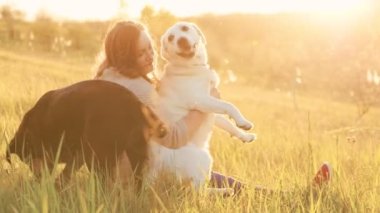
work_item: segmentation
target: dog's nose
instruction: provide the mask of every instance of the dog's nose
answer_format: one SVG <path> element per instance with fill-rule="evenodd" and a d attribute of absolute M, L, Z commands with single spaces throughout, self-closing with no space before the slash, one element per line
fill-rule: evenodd
<path fill-rule="evenodd" d="M 189 51 L 191 48 L 191 46 L 189 42 L 186 38 L 182 37 L 180 37 L 177 42 L 177 44 L 181 49 L 185 51 Z"/>

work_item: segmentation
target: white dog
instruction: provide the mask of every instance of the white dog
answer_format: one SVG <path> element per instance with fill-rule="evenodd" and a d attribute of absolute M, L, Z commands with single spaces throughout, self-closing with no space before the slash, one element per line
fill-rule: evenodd
<path fill-rule="evenodd" d="M 209 141 L 211 136 L 212 128 L 214 124 L 240 139 L 244 142 L 250 142 L 256 139 L 255 134 L 251 134 L 241 130 L 220 114 L 225 114 L 232 118 L 238 127 L 245 130 L 251 129 L 253 125 L 246 119 L 242 115 L 236 107 L 230 103 L 218 99 L 211 96 L 210 92 L 213 87 L 217 87 L 219 80 L 217 74 L 208 67 L 207 55 L 205 46 L 206 42 L 205 38 L 200 30 L 195 24 L 186 22 L 179 22 L 167 30 L 161 38 L 161 55 L 167 62 L 161 79 L 159 88 L 158 113 L 163 121 L 170 124 L 175 122 L 187 115 L 189 111 L 194 109 L 209 113 L 207 118 L 202 124 L 186 146 L 178 149 L 169 149 L 164 147 L 153 141 L 151 144 L 152 152 L 150 169 L 151 175 L 155 175 L 162 169 L 175 173 L 180 179 L 190 179 L 196 188 L 199 188 L 208 178 L 210 174 L 212 165 L 212 158 L 209 152 Z"/>

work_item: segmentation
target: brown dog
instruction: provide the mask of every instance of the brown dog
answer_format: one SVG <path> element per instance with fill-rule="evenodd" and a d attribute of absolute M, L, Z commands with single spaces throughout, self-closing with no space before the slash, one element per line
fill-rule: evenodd
<path fill-rule="evenodd" d="M 129 91 L 123 87 L 110 82 L 98 80 L 90 80 L 77 83 L 67 87 L 47 92 L 38 101 L 35 106 L 26 113 L 14 137 L 9 144 L 7 152 L 7 158 L 10 162 L 10 153 L 15 153 L 25 162 L 30 164 L 35 175 L 39 177 L 43 158 L 49 169 L 52 169 L 56 156 L 59 163 L 67 163 L 63 173 L 64 177 L 69 177 L 73 170 L 78 169 L 84 162 L 88 166 L 103 174 L 113 171 L 121 157 L 125 163 L 125 154 L 127 155 L 131 168 L 135 173 L 136 177 L 141 177 L 142 167 L 148 158 L 148 141 L 151 136 L 164 137 L 166 130 L 160 120 Z"/>

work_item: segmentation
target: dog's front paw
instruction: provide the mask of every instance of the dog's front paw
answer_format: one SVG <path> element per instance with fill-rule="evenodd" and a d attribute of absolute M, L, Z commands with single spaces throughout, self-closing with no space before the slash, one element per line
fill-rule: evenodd
<path fill-rule="evenodd" d="M 239 139 L 244 143 L 249 143 L 255 141 L 257 139 L 257 135 L 252 133 L 244 133 L 240 135 Z"/>
<path fill-rule="evenodd" d="M 240 128 L 244 130 L 249 130 L 253 128 L 253 124 L 247 120 L 245 118 L 244 120 L 236 121 L 236 125 Z"/>

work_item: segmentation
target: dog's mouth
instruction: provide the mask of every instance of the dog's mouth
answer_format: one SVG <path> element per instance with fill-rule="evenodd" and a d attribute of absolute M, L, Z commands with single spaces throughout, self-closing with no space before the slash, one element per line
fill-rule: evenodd
<path fill-rule="evenodd" d="M 194 58 L 195 52 L 191 51 L 187 52 L 188 51 L 184 52 L 178 52 L 180 53 L 177 52 L 176 54 L 181 57 L 188 59 L 192 58 L 193 56 Z"/>

